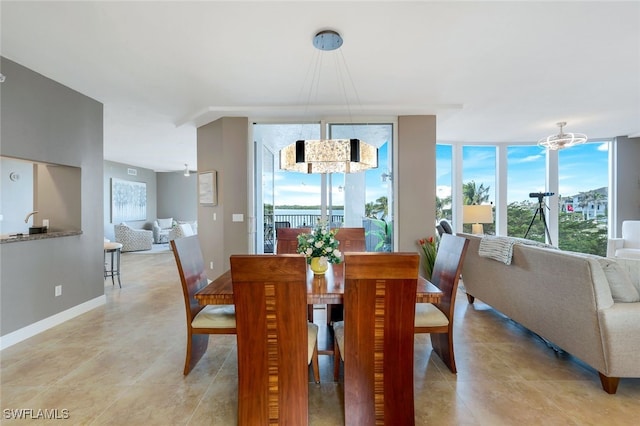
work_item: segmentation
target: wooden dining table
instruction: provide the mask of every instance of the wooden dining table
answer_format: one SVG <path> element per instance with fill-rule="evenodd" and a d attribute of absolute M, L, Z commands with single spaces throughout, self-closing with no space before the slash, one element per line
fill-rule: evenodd
<path fill-rule="evenodd" d="M 308 267 L 307 274 L 307 304 L 342 304 L 344 293 L 344 263 L 336 265 L 330 264 L 328 269 L 324 275 L 315 275 Z M 194 295 L 200 305 L 234 304 L 231 270 L 228 270 Z M 423 277 L 419 277 L 417 288 L 417 303 L 439 303 L 443 293 L 434 285 Z"/>

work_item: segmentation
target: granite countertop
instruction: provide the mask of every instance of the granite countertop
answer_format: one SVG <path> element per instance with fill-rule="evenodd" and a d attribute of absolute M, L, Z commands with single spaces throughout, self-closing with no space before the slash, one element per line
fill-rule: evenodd
<path fill-rule="evenodd" d="M 0 244 L 10 243 L 17 242 L 38 240 L 71 236 L 79 235 L 83 234 L 81 230 L 70 230 L 66 231 L 51 231 L 46 233 L 34 234 L 22 234 L 21 236 L 11 235 L 0 235 Z"/>

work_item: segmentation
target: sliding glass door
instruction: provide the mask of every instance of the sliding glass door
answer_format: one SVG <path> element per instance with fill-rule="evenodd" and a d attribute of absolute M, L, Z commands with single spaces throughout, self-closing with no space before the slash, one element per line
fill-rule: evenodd
<path fill-rule="evenodd" d="M 257 253 L 273 253 L 277 240 L 277 228 L 282 227 L 304 228 L 313 226 L 321 220 L 328 222 L 333 227 L 364 227 L 367 235 L 367 251 L 393 251 L 393 213 L 392 150 L 393 124 L 329 124 L 324 133 L 320 123 L 306 124 L 254 124 L 255 189 L 255 203 L 256 231 L 255 245 Z M 360 173 L 346 174 L 308 174 L 279 170 L 279 153 L 282 148 L 301 139 L 320 139 L 321 137 L 342 138 L 358 138 L 379 148 L 379 168 Z"/>

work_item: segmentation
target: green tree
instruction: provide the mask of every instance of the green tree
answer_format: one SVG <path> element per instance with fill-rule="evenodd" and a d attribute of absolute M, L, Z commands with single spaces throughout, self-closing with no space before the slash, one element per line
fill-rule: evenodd
<path fill-rule="evenodd" d="M 374 211 L 375 209 L 374 204 L 373 202 L 369 202 L 365 204 L 365 217 L 370 218 L 374 218 L 376 217 Z"/>
<path fill-rule="evenodd" d="M 574 220 L 580 218 L 580 214 L 560 212 L 559 217 L 559 242 L 558 247 L 562 250 L 593 254 L 602 256 L 606 256 L 607 238 L 607 227 L 599 224 L 594 220 Z M 531 222 L 538 205 L 530 202 L 510 203 L 507 208 L 508 224 L 507 235 L 517 237 L 524 237 L 530 224 L 532 224 L 526 239 L 542 242 L 545 242 L 545 234 L 544 225 L 539 215 Z"/>
<path fill-rule="evenodd" d="M 446 218 L 444 219 L 452 220 L 452 213 L 451 209 L 452 197 L 450 196 L 442 198 L 436 196 L 436 219 L 441 219 Z"/>
<path fill-rule="evenodd" d="M 376 217 L 384 221 L 388 214 L 388 199 L 386 196 L 382 196 L 376 200 L 376 201 L 373 205 L 372 212 L 373 216 L 371 217 Z"/>
<path fill-rule="evenodd" d="M 476 185 L 475 181 L 471 181 L 463 184 L 463 205 L 471 205 L 475 204 L 479 205 L 489 200 L 489 192 L 490 186 L 484 187 L 484 184 Z"/>

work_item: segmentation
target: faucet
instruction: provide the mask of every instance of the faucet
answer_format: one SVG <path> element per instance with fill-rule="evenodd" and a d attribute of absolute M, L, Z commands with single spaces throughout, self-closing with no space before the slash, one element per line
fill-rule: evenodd
<path fill-rule="evenodd" d="M 29 213 L 28 213 L 26 217 L 25 218 L 25 223 L 28 223 L 29 218 L 33 215 L 38 213 L 38 211 L 33 211 Z"/>

